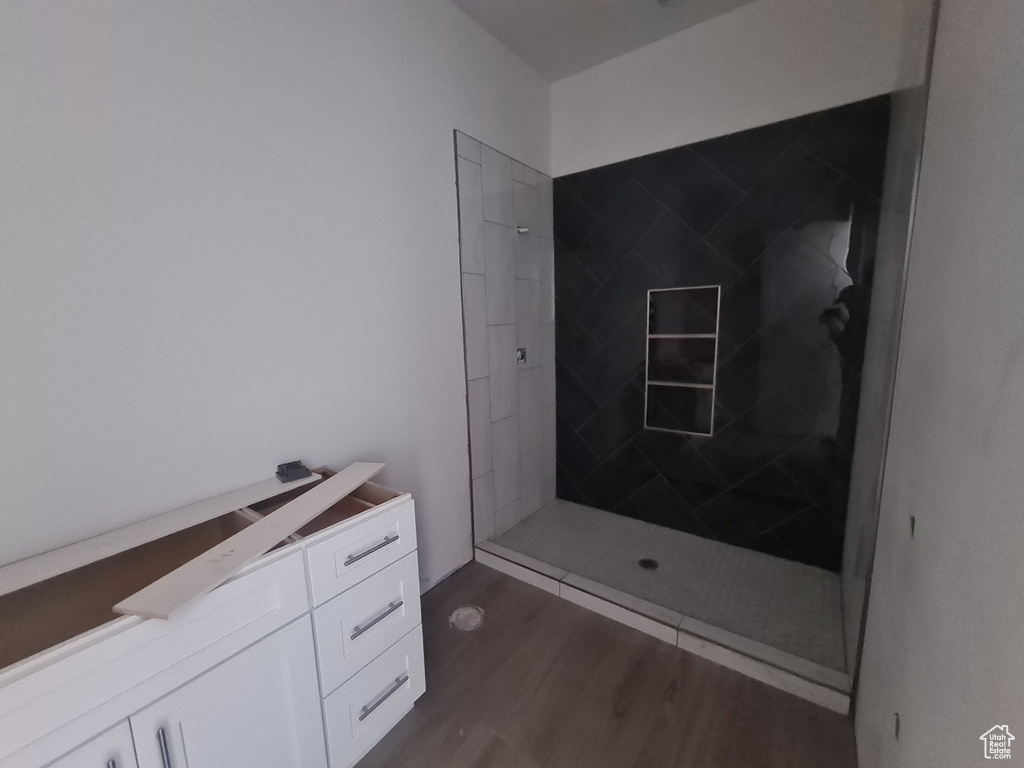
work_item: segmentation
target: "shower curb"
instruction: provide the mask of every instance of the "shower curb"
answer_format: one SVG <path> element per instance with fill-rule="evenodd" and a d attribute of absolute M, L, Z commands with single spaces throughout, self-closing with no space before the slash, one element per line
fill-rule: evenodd
<path fill-rule="evenodd" d="M 474 547 L 475 561 L 592 611 L 751 678 L 843 715 L 849 714 L 851 683 L 848 675 L 756 642 L 656 605 L 489 542 L 481 542 Z"/>

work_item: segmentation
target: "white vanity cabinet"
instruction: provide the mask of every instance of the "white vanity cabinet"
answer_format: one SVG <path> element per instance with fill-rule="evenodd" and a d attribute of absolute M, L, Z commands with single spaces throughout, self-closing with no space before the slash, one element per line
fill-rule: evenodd
<path fill-rule="evenodd" d="M 136 759 L 131 729 L 127 721 L 122 722 L 73 751 L 64 757 L 51 764 L 48 768 L 137 768 Z"/>
<path fill-rule="evenodd" d="M 139 768 L 251 768 L 258 765 L 278 768 L 327 768 L 312 637 L 308 617 L 302 617 L 130 717 Z"/>
<path fill-rule="evenodd" d="M 0 690 L 0 768 L 331 768 L 349 768 L 410 709 L 424 689 L 414 502 L 410 496 L 367 482 L 229 581 L 167 619 L 110 618 L 109 608 L 120 594 L 130 594 L 163 572 L 167 572 L 284 504 L 297 493 L 247 507 L 46 582 L 0 597 Z M 354 719 L 337 714 L 340 700 L 351 697 Z"/>

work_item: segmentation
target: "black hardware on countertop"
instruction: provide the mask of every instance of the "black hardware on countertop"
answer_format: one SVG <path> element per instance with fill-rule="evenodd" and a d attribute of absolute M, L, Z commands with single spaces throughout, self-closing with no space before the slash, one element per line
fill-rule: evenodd
<path fill-rule="evenodd" d="M 313 473 L 300 461 L 293 461 L 277 465 L 276 477 L 282 482 L 289 482 L 308 477 Z"/>

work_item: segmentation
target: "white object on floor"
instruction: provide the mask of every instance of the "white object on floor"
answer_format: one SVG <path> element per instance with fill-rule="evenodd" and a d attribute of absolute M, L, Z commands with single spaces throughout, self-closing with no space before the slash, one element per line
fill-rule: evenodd
<path fill-rule="evenodd" d="M 482 625 L 484 617 L 484 610 L 477 606 L 463 606 L 452 612 L 449 617 L 449 625 L 454 629 L 461 631 L 473 631 L 477 629 Z"/>

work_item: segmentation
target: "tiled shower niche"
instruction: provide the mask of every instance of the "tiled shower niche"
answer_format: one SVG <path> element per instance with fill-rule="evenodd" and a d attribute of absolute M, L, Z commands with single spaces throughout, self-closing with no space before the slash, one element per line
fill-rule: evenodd
<path fill-rule="evenodd" d="M 699 286 L 649 290 L 648 295 L 647 373 L 645 387 L 645 427 L 678 433 L 711 436 L 713 429 L 720 293 L 720 286 Z"/>
<path fill-rule="evenodd" d="M 889 98 L 881 97 L 556 179 L 554 185 L 555 291 L 557 310 L 557 497 L 709 538 L 833 570 L 839 570 L 874 261 L 889 118 Z M 649 299 L 661 289 L 720 285 L 720 310 L 715 339 L 657 339 L 658 333 L 712 334 L 707 307 L 680 310 L 668 331 L 669 311 L 657 303 L 655 327 L 648 329 Z M 651 398 L 650 379 L 670 378 L 699 386 L 662 388 Z"/>

